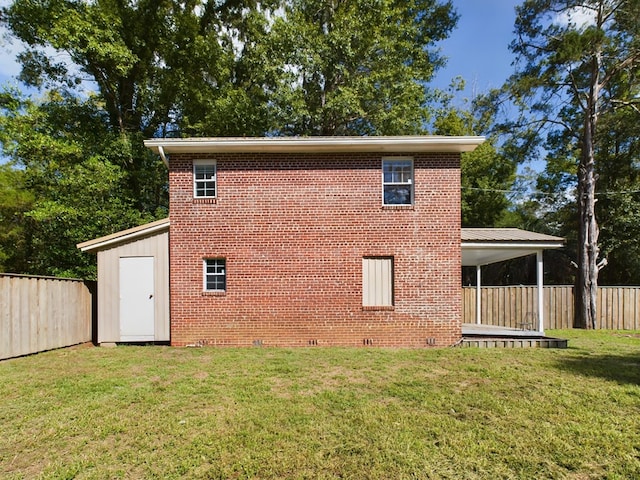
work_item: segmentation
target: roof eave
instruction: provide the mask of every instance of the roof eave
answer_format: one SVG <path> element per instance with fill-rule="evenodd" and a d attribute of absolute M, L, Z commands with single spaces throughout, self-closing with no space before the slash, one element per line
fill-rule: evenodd
<path fill-rule="evenodd" d="M 151 139 L 144 142 L 145 146 L 162 156 L 167 154 L 184 153 L 340 153 L 357 152 L 406 153 L 413 152 L 418 153 L 425 152 L 460 153 L 472 151 L 485 141 L 485 137 L 475 136 L 447 136 L 339 137 L 283 137 L 237 138 L 196 138 L 174 139 Z"/>
<path fill-rule="evenodd" d="M 533 241 L 527 242 L 484 242 L 462 241 L 461 244 L 463 248 L 490 249 L 502 248 L 505 249 L 555 249 L 564 247 L 564 241 L 542 242 L 537 242 Z"/>

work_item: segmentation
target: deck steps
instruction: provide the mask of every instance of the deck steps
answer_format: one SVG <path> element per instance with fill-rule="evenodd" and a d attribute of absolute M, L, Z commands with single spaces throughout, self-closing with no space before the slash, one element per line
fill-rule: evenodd
<path fill-rule="evenodd" d="M 507 337 L 496 337 L 472 336 L 464 336 L 459 346 L 465 348 L 555 348 L 567 348 L 568 340 L 564 339 L 548 337 L 521 337 L 523 336 L 509 338 Z"/>

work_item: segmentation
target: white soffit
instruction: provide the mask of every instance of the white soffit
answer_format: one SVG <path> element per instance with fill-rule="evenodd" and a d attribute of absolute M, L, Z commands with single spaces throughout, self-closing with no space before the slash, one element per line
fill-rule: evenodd
<path fill-rule="evenodd" d="M 356 137 L 336 136 L 334 137 L 285 137 L 207 138 L 151 139 L 144 142 L 145 146 L 162 156 L 174 153 L 326 153 L 371 152 L 417 153 L 426 152 L 459 153 L 472 151 L 485 141 L 485 137 L 473 136 L 382 136 Z"/>

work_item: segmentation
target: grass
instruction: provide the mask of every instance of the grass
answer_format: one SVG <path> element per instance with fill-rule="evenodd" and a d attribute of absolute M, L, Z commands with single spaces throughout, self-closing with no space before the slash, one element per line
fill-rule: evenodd
<path fill-rule="evenodd" d="M 548 333 L 570 339 L 568 350 L 506 349 L 433 349 L 417 350 L 312 348 L 294 349 L 188 349 L 164 347 L 71 348 L 0 362 L 0 479 L 35 478 L 191 478 L 195 479 L 258 478 L 451 479 L 640 478 L 640 335 L 636 333 L 564 331 Z"/>

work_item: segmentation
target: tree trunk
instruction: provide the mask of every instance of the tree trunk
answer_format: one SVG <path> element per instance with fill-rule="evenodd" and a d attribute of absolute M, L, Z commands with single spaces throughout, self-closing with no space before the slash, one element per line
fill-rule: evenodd
<path fill-rule="evenodd" d="M 578 328 L 584 328 L 591 329 L 596 328 L 596 319 L 598 276 L 598 267 L 597 263 L 599 251 L 598 242 L 599 231 L 595 215 L 595 188 L 596 178 L 593 157 L 582 159 L 579 169 L 579 191 L 578 207 L 579 213 L 578 252 L 578 271 L 576 280 L 575 297 L 576 304 L 574 326 Z"/>
<path fill-rule="evenodd" d="M 591 83 L 588 97 L 586 101 L 584 129 L 582 140 L 582 148 L 578 173 L 578 213 L 579 217 L 578 248 L 578 270 L 574 295 L 575 301 L 575 311 L 574 326 L 578 328 L 595 329 L 597 325 L 597 297 L 599 268 L 598 263 L 599 250 L 598 241 L 599 230 L 595 214 L 595 196 L 597 176 L 595 169 L 595 151 L 594 146 L 598 115 L 600 56 L 597 52 L 592 60 L 591 71 Z"/>

